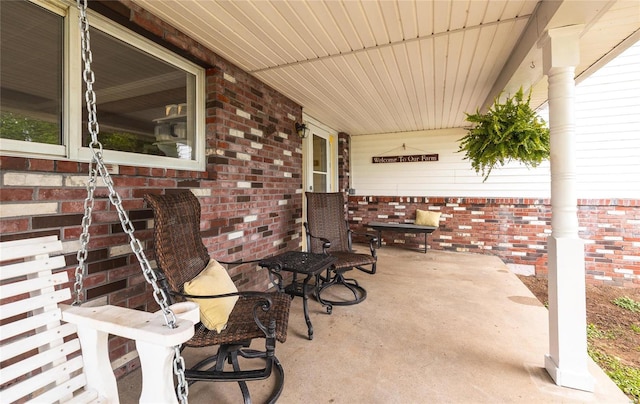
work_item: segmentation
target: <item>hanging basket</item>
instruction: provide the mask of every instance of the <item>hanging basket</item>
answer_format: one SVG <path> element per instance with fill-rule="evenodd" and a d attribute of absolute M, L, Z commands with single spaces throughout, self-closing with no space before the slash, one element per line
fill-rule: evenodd
<path fill-rule="evenodd" d="M 522 87 L 515 95 L 506 99 L 503 103 L 499 103 L 497 98 L 487 113 L 466 114 L 466 120 L 474 125 L 463 138 L 459 139 L 460 144 L 458 152 L 465 152 L 465 159 L 470 160 L 472 166 L 477 173 L 482 173 L 485 182 L 494 167 L 502 166 L 511 161 L 519 161 L 529 168 L 536 167 L 543 161 L 549 159 L 549 131 L 544 120 L 537 116 L 536 112 L 532 110 L 529 104 L 531 91 L 525 101 Z"/>

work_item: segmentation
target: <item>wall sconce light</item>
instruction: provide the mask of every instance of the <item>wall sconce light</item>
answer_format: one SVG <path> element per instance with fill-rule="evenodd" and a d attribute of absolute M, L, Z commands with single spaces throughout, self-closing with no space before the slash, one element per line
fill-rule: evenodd
<path fill-rule="evenodd" d="M 295 125 L 295 129 L 297 134 L 303 139 L 307 137 L 309 130 L 305 123 L 300 123 L 296 122 Z"/>

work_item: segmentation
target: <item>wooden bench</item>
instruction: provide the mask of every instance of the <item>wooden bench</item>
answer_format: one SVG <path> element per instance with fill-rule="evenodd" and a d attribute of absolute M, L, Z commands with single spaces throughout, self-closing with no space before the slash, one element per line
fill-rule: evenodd
<path fill-rule="evenodd" d="M 0 309 L 0 333 L 2 341 L 0 345 L 0 398 L 3 403 L 23 402 L 46 403 L 70 402 L 77 403 L 119 403 L 116 380 L 109 359 L 108 338 L 111 334 L 135 340 L 141 363 L 143 384 L 140 403 L 177 403 L 173 382 L 172 362 L 174 347 L 189 339 L 194 334 L 194 324 L 199 321 L 198 307 L 171 306 L 179 320 L 176 328 L 166 327 L 162 313 L 150 313 L 116 306 L 86 307 L 59 304 L 70 299 L 71 295 L 68 285 L 68 272 L 61 269 L 66 266 L 61 243 L 55 236 L 37 238 L 0 243 Z"/>
<path fill-rule="evenodd" d="M 427 236 L 439 227 L 419 225 L 408 223 L 394 223 L 374 222 L 370 222 L 367 226 L 377 231 L 378 246 L 380 249 L 382 240 L 381 235 L 381 231 L 391 231 L 403 233 L 423 233 L 425 238 L 424 247 L 424 253 L 427 253 Z"/>

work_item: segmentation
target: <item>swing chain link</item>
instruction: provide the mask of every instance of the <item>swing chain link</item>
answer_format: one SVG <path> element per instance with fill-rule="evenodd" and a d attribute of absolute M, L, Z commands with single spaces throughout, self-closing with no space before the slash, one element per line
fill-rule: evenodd
<path fill-rule="evenodd" d="M 86 86 L 85 99 L 88 115 L 88 130 L 91 136 L 89 147 L 92 153 L 92 158 L 89 164 L 89 179 L 87 185 L 87 197 L 84 202 L 84 215 L 82 221 L 82 232 L 80 238 L 81 245 L 77 254 L 78 264 L 76 268 L 74 288 L 75 298 L 74 305 L 80 305 L 88 251 L 87 247 L 90 239 L 89 228 L 91 224 L 92 211 L 94 207 L 94 194 L 97 184 L 97 174 L 99 173 L 109 191 L 109 200 L 116 209 L 124 231 L 129 237 L 131 249 L 140 263 L 145 279 L 153 287 L 153 297 L 160 307 L 166 324 L 171 328 L 175 328 L 177 324 L 176 316 L 169 306 L 169 299 L 165 291 L 158 286 L 158 279 L 147 258 L 140 240 L 134 236 L 134 227 L 122 205 L 121 198 L 115 189 L 113 181 L 103 160 L 103 146 L 98 140 L 99 128 L 96 111 L 96 96 L 93 86 L 95 75 L 91 68 L 92 56 L 90 45 L 89 23 L 87 17 L 87 0 L 77 0 L 81 37 L 82 59 L 84 64 L 83 79 Z M 185 375 L 185 362 L 180 350 L 180 345 L 175 345 L 174 350 L 173 370 L 177 380 L 176 392 L 180 402 L 184 404 L 188 403 L 188 385 Z"/>

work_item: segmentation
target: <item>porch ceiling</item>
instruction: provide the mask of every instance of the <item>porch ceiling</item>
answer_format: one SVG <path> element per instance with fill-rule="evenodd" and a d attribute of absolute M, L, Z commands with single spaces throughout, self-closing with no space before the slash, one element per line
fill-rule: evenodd
<path fill-rule="evenodd" d="M 401 132 L 465 126 L 465 112 L 472 112 L 491 103 L 500 92 L 513 93 L 521 86 L 534 88 L 533 101 L 538 106 L 547 99 L 547 85 L 542 73 L 542 54 L 537 45 L 546 29 L 573 24 L 586 24 L 581 39 L 581 62 L 575 72 L 579 81 L 640 38 L 640 0 L 573 0 L 551 1 L 521 0 L 493 1 L 483 0 L 315 0 L 311 1 L 211 0 L 184 0 L 176 1 L 132 0 L 138 4 L 192 37 L 210 49 L 302 105 L 306 113 L 334 129 L 356 135 Z"/>

